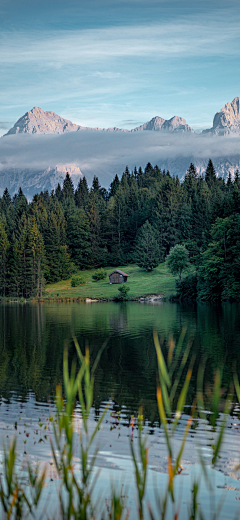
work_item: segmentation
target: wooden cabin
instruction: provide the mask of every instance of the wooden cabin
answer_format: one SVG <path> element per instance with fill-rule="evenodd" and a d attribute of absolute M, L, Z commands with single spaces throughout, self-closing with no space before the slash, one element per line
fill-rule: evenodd
<path fill-rule="evenodd" d="M 109 280 L 110 284 L 120 283 L 124 283 L 127 282 L 127 279 L 129 275 L 120 270 L 115 270 L 110 274 L 109 275 Z"/>

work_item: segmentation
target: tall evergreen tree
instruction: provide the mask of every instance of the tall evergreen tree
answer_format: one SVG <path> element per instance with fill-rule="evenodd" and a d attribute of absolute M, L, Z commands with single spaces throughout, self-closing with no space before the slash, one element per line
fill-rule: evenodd
<path fill-rule="evenodd" d="M 75 203 L 78 208 L 86 209 L 88 202 L 89 196 L 89 192 L 86 178 L 84 175 L 84 177 L 80 179 L 76 190 L 75 193 Z"/>
<path fill-rule="evenodd" d="M 75 263 L 79 269 L 83 269 L 88 267 L 90 262 L 90 232 L 88 219 L 86 214 L 83 209 L 79 209 L 72 214 L 69 219 L 67 225 L 67 231 L 68 243 L 72 258 Z"/>
<path fill-rule="evenodd" d="M 31 277 L 32 281 L 31 286 L 31 296 L 41 297 L 42 295 L 44 284 L 44 276 L 45 256 L 44 241 L 42 236 L 39 230 L 35 219 L 34 218 L 28 221 L 28 247 L 29 253 L 31 260 Z"/>
<path fill-rule="evenodd" d="M 115 196 L 117 191 L 120 184 L 120 181 L 117 174 L 116 175 L 114 179 L 110 184 L 110 186 L 109 197 L 113 197 Z"/>
<path fill-rule="evenodd" d="M 7 272 L 7 257 L 9 246 L 9 242 L 7 237 L 7 233 L 5 228 L 6 226 L 6 221 L 0 218 L 0 294 L 3 296 L 7 295 L 6 294 Z"/>
<path fill-rule="evenodd" d="M 151 225 L 147 220 L 139 231 L 137 240 L 135 257 L 137 265 L 143 268 L 147 271 L 152 271 L 156 267 L 157 267 L 160 261 L 160 253 L 159 249 L 157 233 L 155 229 Z"/>
<path fill-rule="evenodd" d="M 213 188 L 214 185 L 216 181 L 216 173 L 212 162 L 210 158 L 208 164 L 205 174 L 205 180 L 208 185 L 208 186 L 210 189 Z"/>

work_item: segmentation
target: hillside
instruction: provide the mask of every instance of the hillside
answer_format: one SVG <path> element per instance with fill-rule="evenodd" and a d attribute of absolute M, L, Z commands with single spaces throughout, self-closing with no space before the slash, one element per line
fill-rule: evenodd
<path fill-rule="evenodd" d="M 44 297 L 58 299 L 70 298 L 79 299 L 83 298 L 100 299 L 113 299 L 118 293 L 118 288 L 121 284 L 109 284 L 108 274 L 115 269 L 120 269 L 129 274 L 127 285 L 130 289 L 129 294 L 129 299 L 137 299 L 142 296 L 153 295 L 160 295 L 165 297 L 175 292 L 175 278 L 168 272 L 164 262 L 151 272 L 147 273 L 135 265 L 122 266 L 118 267 L 106 267 L 107 279 L 95 282 L 92 279 L 95 269 L 79 272 L 85 277 L 86 283 L 78 287 L 71 287 L 71 279 L 52 284 L 47 285 L 44 292 Z"/>

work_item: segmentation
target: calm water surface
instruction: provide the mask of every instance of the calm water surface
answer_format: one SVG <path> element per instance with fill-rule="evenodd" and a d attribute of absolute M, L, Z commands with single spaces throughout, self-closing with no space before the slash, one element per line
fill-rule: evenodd
<path fill-rule="evenodd" d="M 102 468 L 101 481 L 107 495 L 109 487 L 109 475 L 117 482 L 124 482 L 130 505 L 135 509 L 135 492 L 129 448 L 129 438 L 137 439 L 137 430 L 130 425 L 132 416 L 137 416 L 139 406 L 142 406 L 145 419 L 145 429 L 149 434 L 150 450 L 148 488 L 148 499 L 154 503 L 154 489 L 166 485 L 167 457 L 162 431 L 159 426 L 156 395 L 157 365 L 152 331 L 156 329 L 166 351 L 169 340 L 177 342 L 182 330 L 187 327 L 185 344 L 191 343 L 196 360 L 185 412 L 178 429 L 175 444 L 176 450 L 180 443 L 196 387 L 197 369 L 202 359 L 206 359 L 205 384 L 211 388 L 216 367 L 223 368 L 223 384 L 227 389 L 231 380 L 234 363 L 240 376 L 240 304 L 228 304 L 214 306 L 205 304 L 183 305 L 168 303 L 149 305 L 129 302 L 125 304 L 106 303 L 88 304 L 0 304 L 0 432 L 5 443 L 15 433 L 18 438 L 18 465 L 24 475 L 26 456 L 34 463 L 38 460 L 42 463 L 51 459 L 48 437 L 51 433 L 50 415 L 55 413 L 54 402 L 56 385 L 62 382 L 63 348 L 68 345 L 70 360 L 77 358 L 71 335 L 75 334 L 82 349 L 89 346 L 92 363 L 103 343 L 108 337 L 108 343 L 102 355 L 95 377 L 94 404 L 90 420 L 91 426 L 107 402 L 111 405 L 99 437 L 101 446 L 98 464 Z M 225 492 L 225 501 L 220 518 L 233 519 L 240 503 L 240 475 L 233 469 L 240 461 L 239 411 L 237 405 L 229 417 L 221 459 L 216 470 L 209 469 L 209 476 L 213 482 L 216 502 Z M 198 453 L 200 449 L 206 462 L 210 463 L 210 448 L 215 434 L 209 422 L 197 421 L 192 429 L 183 456 L 183 471 L 179 478 L 179 492 L 181 496 L 181 518 L 185 518 L 193 477 L 198 471 Z M 53 465 L 49 466 L 48 483 L 43 499 L 49 508 L 49 495 L 58 485 Z M 209 519 L 213 504 L 203 483 L 201 493 L 201 501 Z M 77 433 L 80 427 L 78 406 L 75 415 L 75 428 Z M 76 467 L 79 462 L 76 450 Z M 52 509 L 56 506 L 52 500 Z"/>

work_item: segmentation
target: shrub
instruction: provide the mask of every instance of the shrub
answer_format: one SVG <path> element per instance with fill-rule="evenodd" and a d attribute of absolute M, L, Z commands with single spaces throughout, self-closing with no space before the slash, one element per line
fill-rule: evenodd
<path fill-rule="evenodd" d="M 118 290 L 120 294 L 116 296 L 115 296 L 114 300 L 117 301 L 125 301 L 129 300 L 129 297 L 127 293 L 129 292 L 130 288 L 128 287 L 124 284 L 122 284 L 118 289 Z"/>
<path fill-rule="evenodd" d="M 73 276 L 71 280 L 71 285 L 72 287 L 76 287 L 85 283 L 85 279 L 83 275 L 75 275 L 77 276 Z"/>
<path fill-rule="evenodd" d="M 181 280 L 177 280 L 176 283 L 177 296 L 181 299 L 186 300 L 196 300 L 197 298 L 197 281 L 198 283 L 197 275 L 195 272 L 194 274 L 190 274 Z"/>
<path fill-rule="evenodd" d="M 106 278 L 107 273 L 103 268 L 99 268 L 99 270 L 98 268 L 92 276 L 92 278 L 95 282 L 96 281 L 102 280 Z"/>

